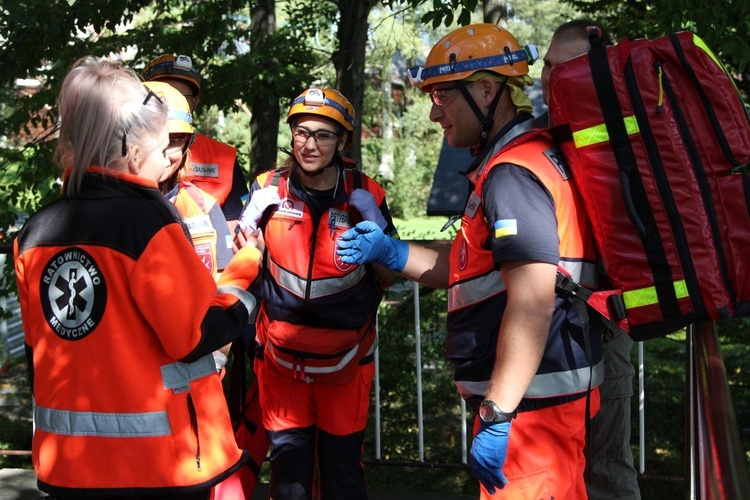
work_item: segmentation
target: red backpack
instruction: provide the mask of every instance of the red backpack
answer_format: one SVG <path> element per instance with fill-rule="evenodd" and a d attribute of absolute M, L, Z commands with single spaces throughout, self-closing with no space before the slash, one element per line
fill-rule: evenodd
<path fill-rule="evenodd" d="M 602 263 L 615 292 L 607 294 L 608 315 L 619 322 L 637 341 L 668 334 L 700 319 L 718 320 L 750 314 L 750 120 L 734 83 L 716 57 L 695 34 L 685 31 L 650 40 L 624 39 L 614 46 L 604 46 L 596 33 L 592 33 L 592 51 L 556 67 L 550 75 L 550 126 L 569 165 L 573 180 L 581 194 L 592 223 Z"/>

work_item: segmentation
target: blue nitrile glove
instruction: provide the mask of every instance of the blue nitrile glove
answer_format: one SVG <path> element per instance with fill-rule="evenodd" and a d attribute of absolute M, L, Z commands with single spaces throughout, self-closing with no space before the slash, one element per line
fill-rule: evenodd
<path fill-rule="evenodd" d="M 257 230 L 257 225 L 265 210 L 271 206 L 278 206 L 281 201 L 276 187 L 267 187 L 255 191 L 245 208 L 243 210 L 239 220 L 238 225 L 242 230 L 246 229 Z"/>
<path fill-rule="evenodd" d="M 507 480 L 502 470 L 506 457 L 511 422 L 491 423 L 480 421 L 480 429 L 474 438 L 470 453 L 470 463 L 475 474 L 490 494 L 495 494 L 495 487 L 502 488 L 507 484 Z"/>
<path fill-rule="evenodd" d="M 336 252 L 344 263 L 361 265 L 372 262 L 380 264 L 393 271 L 401 272 L 405 266 L 408 258 L 409 250 L 407 243 L 387 236 L 374 221 L 364 221 L 359 223 L 353 228 L 346 231 L 338 241 Z"/>
<path fill-rule="evenodd" d="M 354 190 L 353 190 L 349 196 L 349 203 L 361 213 L 363 220 L 368 220 L 374 222 L 379 226 L 381 230 L 386 231 L 387 223 L 382 213 L 377 205 L 374 197 L 371 193 L 364 189 L 359 188 Z"/>

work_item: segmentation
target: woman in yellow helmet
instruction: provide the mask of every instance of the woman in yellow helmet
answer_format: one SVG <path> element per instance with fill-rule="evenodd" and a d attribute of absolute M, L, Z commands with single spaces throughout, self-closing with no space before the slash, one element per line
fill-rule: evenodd
<path fill-rule="evenodd" d="M 191 237 L 194 247 L 210 274 L 216 278 L 232 258 L 231 239 L 226 220 L 215 198 L 187 180 L 190 173 L 189 148 L 194 136 L 192 117 L 188 103 L 184 96 L 168 83 L 157 81 L 150 81 L 143 83 L 165 102 L 169 110 L 168 128 L 169 132 L 169 145 L 166 153 L 171 163 L 166 169 L 160 187 L 165 196 L 175 205 L 182 216 Z"/>
<path fill-rule="evenodd" d="M 334 251 L 340 235 L 362 219 L 374 221 L 385 232 L 397 238 L 382 188 L 362 172 L 348 167 L 340 152 L 351 142 L 355 112 L 349 101 L 335 89 L 310 88 L 293 100 L 287 119 L 292 133 L 292 155 L 281 169 L 258 176 L 251 189 L 252 197 L 239 224 L 245 228 L 240 238 L 253 234 L 265 244 L 262 305 L 257 322 L 255 370 L 258 378 L 264 427 L 271 440 L 271 496 L 276 499 L 313 498 L 315 462 L 317 458 L 321 499 L 367 499 L 362 459 L 364 435 L 374 372 L 375 316 L 382 295 L 381 278 L 388 278 L 384 269 L 343 264 Z"/>

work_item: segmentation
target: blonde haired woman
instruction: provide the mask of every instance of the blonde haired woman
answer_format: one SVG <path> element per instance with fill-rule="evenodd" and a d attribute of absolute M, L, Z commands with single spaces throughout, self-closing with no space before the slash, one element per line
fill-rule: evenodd
<path fill-rule="evenodd" d="M 32 452 L 39 488 L 57 498 L 208 498 L 209 488 L 237 470 L 247 459 L 235 444 L 220 382 L 211 352 L 238 336 L 255 304 L 247 290 L 257 275 L 258 250 L 248 246 L 236 254 L 217 286 L 195 253 L 176 211 L 157 188 L 168 166 L 167 106 L 128 69 L 89 57 L 78 61 L 66 77 L 59 97 L 60 133 L 56 155 L 65 170 L 62 197 L 31 216 L 15 240 L 16 271 L 35 408 L 35 429 Z"/>

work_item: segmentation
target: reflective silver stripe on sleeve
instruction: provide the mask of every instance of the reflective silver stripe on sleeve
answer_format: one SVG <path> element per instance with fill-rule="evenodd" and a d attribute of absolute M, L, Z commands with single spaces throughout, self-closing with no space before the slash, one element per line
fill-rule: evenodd
<path fill-rule="evenodd" d="M 43 431 L 61 435 L 112 437 L 149 437 L 171 435 L 171 430 L 166 411 L 135 413 L 118 413 L 84 412 L 53 409 L 38 406 L 34 407 L 34 420 L 36 428 Z"/>
<path fill-rule="evenodd" d="M 161 370 L 164 390 L 172 389 L 176 393 L 184 392 L 190 389 L 190 382 L 197 379 L 216 373 L 216 368 L 213 355 L 209 354 L 192 363 L 187 363 L 177 362 L 161 366 Z"/>
<path fill-rule="evenodd" d="M 599 362 L 590 372 L 590 367 L 584 367 L 574 370 L 535 375 L 531 384 L 524 395 L 525 398 L 542 398 L 581 393 L 589 389 L 589 381 L 591 377 L 591 388 L 596 387 L 602 383 L 604 377 L 603 362 Z M 486 394 L 489 388 L 489 381 L 455 381 L 459 394 L 464 398 L 477 395 L 482 396 Z"/>
<path fill-rule="evenodd" d="M 598 266 L 594 263 L 580 260 L 574 261 L 567 261 L 563 259 L 559 261 L 559 265 L 569 272 L 573 280 L 582 285 L 589 287 L 597 288 L 599 281 Z"/>
<path fill-rule="evenodd" d="M 249 291 L 233 285 L 221 285 L 216 288 L 218 293 L 235 295 L 241 303 L 247 308 L 248 315 L 252 315 L 255 310 L 257 303 L 256 299 Z"/>
<path fill-rule="evenodd" d="M 323 297 L 347 290 L 361 281 L 366 273 L 366 266 L 356 266 L 351 272 L 343 276 L 316 280 L 311 281 L 310 298 L 313 299 Z M 268 269 L 274 280 L 282 287 L 297 296 L 304 298 L 307 284 L 307 280 L 284 269 L 271 259 L 267 259 Z"/>
<path fill-rule="evenodd" d="M 451 285 L 448 291 L 448 311 L 450 312 L 482 301 L 506 290 L 500 271 L 492 271 L 488 273 L 457 284 Z"/>
<path fill-rule="evenodd" d="M 448 293 L 448 312 L 453 311 L 482 301 L 506 290 L 500 272 L 493 270 L 488 273 L 450 286 Z M 562 261 L 558 263 L 569 272 L 573 280 L 584 285 L 596 287 L 598 283 L 598 271 L 596 263 L 581 261 Z"/>

